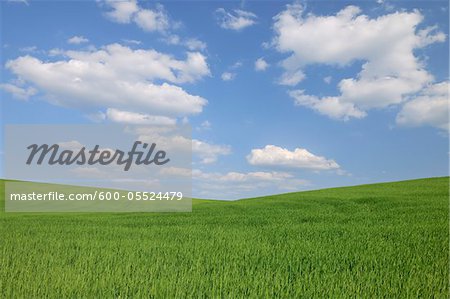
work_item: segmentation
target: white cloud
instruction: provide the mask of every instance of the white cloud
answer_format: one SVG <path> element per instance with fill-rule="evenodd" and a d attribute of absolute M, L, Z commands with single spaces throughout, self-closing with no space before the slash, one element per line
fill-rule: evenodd
<path fill-rule="evenodd" d="M 74 36 L 69 39 L 66 41 L 70 44 L 76 44 L 87 43 L 89 40 L 86 38 L 82 36 Z"/>
<path fill-rule="evenodd" d="M 119 123 L 131 124 L 148 125 L 176 125 L 176 119 L 163 116 L 158 116 L 140 113 L 130 112 L 126 111 L 122 111 L 117 109 L 108 108 L 106 112 L 107 119 Z"/>
<path fill-rule="evenodd" d="M 333 160 L 318 156 L 317 156 L 302 148 L 297 148 L 293 151 L 273 145 L 267 145 L 261 149 L 252 149 L 251 153 L 247 157 L 247 161 L 252 165 L 262 166 L 296 168 L 299 169 L 324 170 L 329 170 L 338 169 L 341 167 Z"/>
<path fill-rule="evenodd" d="M 46 61 L 30 56 L 23 56 L 7 62 L 6 67 L 13 73 L 31 85 L 44 92 L 48 101 L 54 104 L 83 109 L 91 109 L 112 108 L 145 114 L 169 116 L 182 116 L 199 113 L 207 101 L 201 97 L 189 94 L 180 87 L 166 82 L 160 84 L 154 83 L 155 79 L 175 83 L 189 83 L 194 82 L 210 74 L 205 56 L 197 52 L 188 52 L 185 60 L 178 60 L 169 55 L 152 50 L 134 50 L 118 44 L 112 44 L 95 51 L 67 51 L 63 54 L 69 58 L 52 62 Z"/>
<path fill-rule="evenodd" d="M 158 32 L 163 34 L 163 41 L 171 45 L 180 45 L 184 46 L 191 51 L 204 51 L 207 47 L 206 43 L 195 38 L 182 38 L 175 34 L 171 34 L 171 29 L 177 29 L 181 23 L 171 20 L 163 5 L 157 4 L 154 9 L 145 9 L 139 6 L 138 2 L 135 0 L 106 0 L 100 3 L 102 3 L 110 9 L 106 14 L 112 21 L 119 23 L 134 23 L 143 30 L 149 32 Z M 141 44 L 140 41 L 124 39 L 124 42 L 131 44 Z"/>
<path fill-rule="evenodd" d="M 181 38 L 177 35 L 175 33 L 164 38 L 163 41 L 170 45 L 177 45 L 181 44 Z"/>
<path fill-rule="evenodd" d="M 245 173 L 239 172 L 229 172 L 224 174 L 218 173 L 205 173 L 199 170 L 194 170 L 192 173 L 195 178 L 198 178 L 223 182 L 241 182 L 264 181 L 268 181 L 270 182 L 283 180 L 294 177 L 291 174 L 283 172 L 249 172 Z"/>
<path fill-rule="evenodd" d="M 294 90 L 289 92 L 289 95 L 294 99 L 295 105 L 301 106 L 308 107 L 316 111 L 321 114 L 329 117 L 333 119 L 349 120 L 351 117 L 356 118 L 362 118 L 366 116 L 366 112 L 359 110 L 354 104 L 350 103 L 343 103 L 336 97 L 332 97 L 320 98 L 315 96 L 309 95 L 304 94 L 304 90 Z"/>
<path fill-rule="evenodd" d="M 188 38 L 184 43 L 187 48 L 192 51 L 197 50 L 205 50 L 207 47 L 206 43 L 195 38 Z"/>
<path fill-rule="evenodd" d="M 412 127 L 423 126 L 432 126 L 444 130 L 449 130 L 449 94 L 450 82 L 443 82 L 431 85 L 422 91 L 419 95 L 415 96 L 403 106 L 401 110 L 397 116 L 396 121 L 399 125 Z"/>
<path fill-rule="evenodd" d="M 219 156 L 224 155 L 228 155 L 232 152 L 230 146 L 226 145 L 218 145 L 212 144 L 202 141 L 193 138 L 192 143 L 192 152 L 196 155 L 201 159 L 201 163 L 208 164 L 216 162 Z"/>
<path fill-rule="evenodd" d="M 172 149 L 176 149 L 177 151 L 184 150 L 188 150 L 199 159 L 201 164 L 210 164 L 216 162 L 219 156 L 229 155 L 231 152 L 231 147 L 227 145 L 218 145 L 195 139 L 190 139 L 180 135 L 166 136 L 162 133 L 165 131 L 173 129 L 173 127 L 168 126 L 155 129 L 154 127 L 150 128 L 138 128 L 137 131 L 138 140 L 152 142 L 156 143 L 167 150 Z"/>
<path fill-rule="evenodd" d="M 1 89 L 9 93 L 14 97 L 18 99 L 25 100 L 26 100 L 37 93 L 36 89 L 32 87 L 24 88 L 8 83 L 4 83 L 6 84 L 0 84 L 0 89 Z"/>
<path fill-rule="evenodd" d="M 134 14 L 139 11 L 139 8 L 136 1 L 130 0 L 132 1 L 124 1 L 108 0 L 104 2 L 111 10 L 105 14 L 113 21 L 119 23 L 130 23 Z"/>
<path fill-rule="evenodd" d="M 57 144 L 62 148 L 66 150 L 78 151 L 85 146 L 78 141 L 76 140 L 70 140 L 72 141 L 60 142 Z"/>
<path fill-rule="evenodd" d="M 212 126 L 211 122 L 208 121 L 208 120 L 204 120 L 206 121 L 203 121 L 200 125 L 199 129 L 202 130 L 210 130 Z"/>
<path fill-rule="evenodd" d="M 65 51 L 61 49 L 57 48 L 54 48 L 48 51 L 48 56 L 52 57 L 55 56 L 59 56 L 64 55 Z"/>
<path fill-rule="evenodd" d="M 224 81 L 230 81 L 234 79 L 236 75 L 235 73 L 228 72 L 224 72 L 223 74 L 222 72 L 221 79 Z"/>
<path fill-rule="evenodd" d="M 122 41 L 125 43 L 129 44 L 140 45 L 142 42 L 138 40 L 130 39 L 123 39 Z"/>
<path fill-rule="evenodd" d="M 323 80 L 325 83 L 330 84 L 332 80 L 332 77 L 330 76 L 326 76 L 328 77 L 324 77 Z"/>
<path fill-rule="evenodd" d="M 153 31 L 164 32 L 170 28 L 169 18 L 162 6 L 158 4 L 157 9 L 153 10 L 147 9 L 139 9 L 135 16 L 134 21 L 140 28 L 146 31 Z"/>
<path fill-rule="evenodd" d="M 192 170 L 193 184 L 193 192 L 200 197 L 207 198 L 220 198 L 228 200 L 258 195 L 266 195 L 271 192 L 276 193 L 290 191 L 297 191 L 311 184 L 306 180 L 297 178 L 290 174 L 285 172 L 237 172 L 233 171 L 224 173 L 213 172 L 208 173 L 197 169 Z"/>
<path fill-rule="evenodd" d="M 179 36 L 175 34 L 173 34 L 168 36 L 163 39 L 167 44 L 174 45 L 180 45 L 184 46 L 190 50 L 193 51 L 198 51 L 196 50 L 202 51 L 206 50 L 207 46 L 206 43 L 195 38 L 191 38 L 183 39 Z"/>
<path fill-rule="evenodd" d="M 229 67 L 230 69 L 235 70 L 243 66 L 243 63 L 240 61 L 236 61 L 234 64 Z"/>
<path fill-rule="evenodd" d="M 107 0 L 103 2 L 110 10 L 105 14 L 114 22 L 127 24 L 133 22 L 142 29 L 150 32 L 155 31 L 164 33 L 172 26 L 169 18 L 162 5 L 158 5 L 153 9 L 147 9 L 141 8 L 135 0 L 123 1 L 111 0 Z"/>
<path fill-rule="evenodd" d="M 220 27 L 225 29 L 229 29 L 238 31 L 250 26 L 256 24 L 257 16 L 253 13 L 237 9 L 234 10 L 234 13 L 228 12 L 222 8 L 216 9 L 216 14 Z"/>
<path fill-rule="evenodd" d="M 35 52 L 37 51 L 37 47 L 35 46 L 27 46 L 29 47 L 24 47 L 19 49 L 19 51 L 24 52 L 28 52 L 30 53 Z"/>
<path fill-rule="evenodd" d="M 417 37 L 418 35 L 417 46 L 420 47 L 424 47 L 431 44 L 438 42 L 444 42 L 446 39 L 446 35 L 442 32 L 438 31 L 438 27 L 436 26 L 430 26 L 418 31 Z"/>
<path fill-rule="evenodd" d="M 185 116 L 181 119 L 181 123 L 184 124 L 189 124 L 189 118 Z"/>
<path fill-rule="evenodd" d="M 290 80 L 296 72 L 302 72 L 305 66 L 311 64 L 324 64 L 343 67 L 355 61 L 364 61 L 361 72 L 354 77 L 341 80 L 338 86 L 341 95 L 332 97 L 314 98 L 308 106 L 313 109 L 335 118 L 347 119 L 353 117 L 362 118 L 367 110 L 375 108 L 382 108 L 402 103 L 411 95 L 418 92 L 434 79 L 424 68 L 424 64 L 414 54 L 414 50 L 432 43 L 445 41 L 445 35 L 434 27 L 429 27 L 416 33 L 416 27 L 424 20 L 419 11 L 393 13 L 373 18 L 361 14 L 361 10 L 355 6 L 349 6 L 340 11 L 336 15 L 318 16 L 310 13 L 305 16 L 302 5 L 294 4 L 275 17 L 274 27 L 276 35 L 273 43 L 278 51 L 292 54 L 280 64 L 286 70 L 281 81 L 293 86 L 301 82 L 301 76 L 296 79 Z"/>
<path fill-rule="evenodd" d="M 106 119 L 106 115 L 105 113 L 101 111 L 96 111 L 98 112 L 89 113 L 84 116 L 88 118 L 88 119 L 96 123 L 98 123 L 104 121 Z"/>
<path fill-rule="evenodd" d="M 187 177 L 191 177 L 192 175 L 192 169 L 187 168 L 173 167 L 165 167 L 160 170 L 160 174 L 164 176 L 170 176 Z"/>
<path fill-rule="evenodd" d="M 305 74 L 300 70 L 296 70 L 298 71 L 290 72 L 285 72 L 280 79 L 278 83 L 282 85 L 291 86 L 295 86 L 305 78 Z"/>
<path fill-rule="evenodd" d="M 265 71 L 269 66 L 269 64 L 262 58 L 258 58 L 255 62 L 255 70 L 258 71 Z"/>

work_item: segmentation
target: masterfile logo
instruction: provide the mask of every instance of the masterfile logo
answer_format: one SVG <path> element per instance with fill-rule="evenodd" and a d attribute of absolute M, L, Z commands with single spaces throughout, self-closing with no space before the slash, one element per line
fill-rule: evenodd
<path fill-rule="evenodd" d="M 74 164 L 79 165 L 108 165 L 114 163 L 118 165 L 124 165 L 124 171 L 128 171 L 132 164 L 141 165 L 163 165 L 171 161 L 166 156 L 165 150 L 156 150 L 156 143 L 149 144 L 141 141 L 135 141 L 130 151 L 126 152 L 116 149 L 113 153 L 110 149 L 101 150 L 99 145 L 95 145 L 93 149 L 88 150 L 84 146 L 77 152 L 70 150 L 64 150 L 60 151 L 60 146 L 57 144 L 50 145 L 46 144 L 39 145 L 33 144 L 26 148 L 30 150 L 30 154 L 26 162 L 29 166 L 33 162 L 40 166 L 45 160 L 50 165 L 70 165 Z M 143 150 L 138 150 L 140 146 Z"/>
<path fill-rule="evenodd" d="M 6 211 L 112 211 L 116 212 L 149 211 L 191 211 L 192 176 L 192 152 L 191 130 L 189 126 L 138 126 L 100 125 L 6 125 L 5 136 L 9 140 L 5 153 L 6 158 L 5 172 L 9 178 L 22 182 L 6 182 Z M 43 196 L 49 194 L 60 194 L 57 196 Z"/>

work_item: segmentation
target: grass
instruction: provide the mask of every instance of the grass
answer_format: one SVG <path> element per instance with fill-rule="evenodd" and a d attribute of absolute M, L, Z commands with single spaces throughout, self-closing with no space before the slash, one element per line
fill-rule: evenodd
<path fill-rule="evenodd" d="M 40 214 L 0 213 L 0 298 L 82 297 L 87 298 L 110 297 L 201 298 L 273 298 L 351 297 L 372 298 L 449 298 L 449 178 L 445 177 L 294 193 L 229 202 L 194 200 L 192 213 Z"/>

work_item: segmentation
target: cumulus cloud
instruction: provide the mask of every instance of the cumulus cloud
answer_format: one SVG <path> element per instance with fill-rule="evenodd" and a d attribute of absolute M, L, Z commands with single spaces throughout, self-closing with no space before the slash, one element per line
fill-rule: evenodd
<path fill-rule="evenodd" d="M 276 192 L 297 191 L 311 185 L 310 182 L 304 179 L 298 178 L 289 173 L 273 171 L 269 172 L 260 171 L 248 172 L 236 171 L 222 172 L 205 172 L 199 169 L 194 169 L 174 167 L 165 167 L 160 170 L 159 174 L 163 177 L 192 177 L 193 183 L 193 192 L 196 197 L 223 199 L 229 200 L 251 196 L 255 196 L 255 194 L 266 195 L 270 192 Z"/>
<path fill-rule="evenodd" d="M 223 74 L 222 72 L 221 79 L 224 81 L 229 81 L 233 80 L 236 76 L 236 74 L 234 73 L 228 72 L 224 72 Z"/>
<path fill-rule="evenodd" d="M 306 77 L 304 73 L 300 70 L 298 70 L 291 72 L 289 71 L 284 73 L 280 79 L 278 83 L 282 85 L 290 86 L 294 86 L 298 84 L 300 82 Z"/>
<path fill-rule="evenodd" d="M 76 44 L 87 43 L 89 40 L 86 38 L 82 36 L 74 36 L 70 38 L 66 41 L 70 44 Z"/>
<path fill-rule="evenodd" d="M 122 40 L 124 43 L 136 45 L 140 45 L 142 42 L 138 40 L 130 39 L 124 39 Z"/>
<path fill-rule="evenodd" d="M 23 100 L 28 100 L 29 98 L 37 93 L 37 91 L 34 87 L 23 88 L 13 84 L 7 83 L 3 83 L 5 84 L 0 84 L 0 89 L 1 89 L 9 93 L 15 98 Z"/>
<path fill-rule="evenodd" d="M 174 167 L 167 167 L 160 170 L 161 175 L 188 177 L 192 176 L 193 179 L 199 180 L 203 180 L 207 182 L 226 183 L 234 183 L 257 182 L 275 182 L 279 183 L 282 181 L 294 178 L 294 175 L 284 172 L 264 172 L 260 171 L 256 172 L 237 172 L 233 171 L 225 173 L 213 172 L 205 172 L 201 170 L 197 169 L 193 169 Z"/>
<path fill-rule="evenodd" d="M 257 16 L 253 13 L 244 10 L 236 9 L 232 12 L 227 12 L 224 8 L 220 8 L 216 10 L 216 16 L 220 27 L 227 29 L 234 30 L 238 31 L 250 26 L 256 24 Z"/>
<path fill-rule="evenodd" d="M 194 170 L 192 175 L 196 178 L 218 181 L 223 182 L 240 182 L 263 181 L 278 181 L 294 177 L 291 174 L 283 172 L 249 172 L 245 173 L 239 172 L 229 172 L 224 174 L 218 173 L 206 173 L 199 170 Z"/>
<path fill-rule="evenodd" d="M 273 145 L 267 145 L 261 149 L 252 149 L 250 154 L 247 157 L 247 161 L 252 165 L 260 166 L 279 167 L 318 170 L 328 170 L 339 169 L 340 167 L 334 160 L 328 159 L 321 156 L 317 156 L 302 148 L 297 148 L 293 151 Z"/>
<path fill-rule="evenodd" d="M 189 38 L 184 41 L 184 45 L 190 50 L 192 51 L 199 50 L 205 50 L 207 47 L 206 43 L 202 41 L 195 38 Z"/>
<path fill-rule="evenodd" d="M 258 58 L 255 62 L 255 70 L 258 71 L 265 71 L 269 66 L 269 64 L 262 58 Z"/>
<path fill-rule="evenodd" d="M 411 98 L 402 108 L 397 116 L 396 121 L 399 125 L 412 127 L 423 126 L 432 126 L 444 130 L 449 130 L 449 94 L 450 82 L 440 82 L 442 83 L 433 84 L 426 88 L 418 95 Z"/>
<path fill-rule="evenodd" d="M 417 46 L 420 47 L 424 47 L 431 44 L 438 42 L 444 42 L 446 39 L 446 35 L 442 32 L 439 31 L 437 26 L 429 26 L 424 29 L 420 30 L 419 30 L 417 35 L 418 37 L 417 42 Z"/>
<path fill-rule="evenodd" d="M 193 51 L 202 51 L 206 50 L 207 46 L 206 43 L 195 38 L 188 38 L 184 39 L 179 36 L 175 34 L 173 34 L 164 38 L 163 41 L 170 45 L 180 45 L 184 46 L 190 50 Z"/>
<path fill-rule="evenodd" d="M 102 2 L 108 9 L 106 16 L 111 20 L 118 23 L 128 24 L 133 22 L 142 29 L 146 31 L 155 31 L 164 33 L 170 28 L 171 24 L 169 17 L 164 9 L 162 5 L 158 5 L 153 9 L 147 9 L 141 8 L 135 0 L 122 1 L 122 0 L 107 0 Z"/>
<path fill-rule="evenodd" d="M 178 134 L 168 134 L 174 127 L 166 126 L 155 128 L 137 127 L 133 133 L 137 136 L 137 140 L 140 140 L 144 142 L 156 142 L 159 146 L 168 150 L 174 149 L 179 150 L 189 150 L 200 164 L 211 164 L 216 162 L 220 156 L 223 156 L 231 154 L 231 147 L 228 145 L 223 145 L 211 143 L 203 140 L 187 138 Z M 205 124 L 208 126 L 209 122 Z M 128 114 L 124 115 L 128 117 Z"/>
<path fill-rule="evenodd" d="M 192 169 L 187 168 L 173 167 L 165 167 L 160 170 L 160 174 L 164 176 L 186 177 L 191 177 L 192 175 Z"/>
<path fill-rule="evenodd" d="M 200 159 L 202 164 L 208 164 L 216 162 L 219 156 L 224 155 L 228 155 L 232 152 L 230 146 L 224 145 L 218 145 L 212 144 L 202 141 L 193 138 L 192 143 L 192 150 L 193 154 L 197 155 Z"/>
<path fill-rule="evenodd" d="M 78 151 L 85 146 L 78 141 L 76 140 L 72 140 L 70 141 L 59 142 L 58 145 L 62 148 L 66 150 Z"/>
<path fill-rule="evenodd" d="M 209 120 L 204 120 L 206 121 L 203 121 L 197 129 L 200 130 L 210 130 L 212 126 L 211 122 L 207 121 Z"/>
<path fill-rule="evenodd" d="M 164 32 L 170 28 L 169 18 L 165 11 L 160 4 L 155 10 L 145 9 L 139 9 L 134 18 L 134 22 L 142 29 L 146 31 L 155 31 Z"/>
<path fill-rule="evenodd" d="M 163 116 L 159 116 L 140 113 L 131 112 L 118 110 L 119 109 L 108 108 L 106 112 L 106 116 L 108 120 L 119 123 L 131 124 L 146 125 L 176 125 L 176 119 Z"/>
<path fill-rule="evenodd" d="M 423 17 L 419 11 L 391 13 L 374 18 L 361 14 L 360 7 L 348 6 L 334 15 L 319 16 L 309 13 L 305 15 L 302 5 L 292 4 L 275 17 L 274 29 L 276 34 L 273 43 L 278 51 L 291 55 L 280 63 L 285 71 L 280 83 L 294 86 L 302 80 L 302 71 L 307 64 L 322 64 L 344 67 L 355 61 L 364 61 L 362 68 L 355 78 L 347 78 L 340 81 L 338 85 L 340 95 L 332 97 L 312 97 L 307 99 L 303 90 L 293 93 L 296 103 L 308 107 L 333 118 L 347 119 L 364 117 L 367 110 L 375 108 L 381 108 L 403 103 L 407 97 L 420 91 L 434 79 L 424 68 L 424 64 L 414 54 L 414 50 L 432 43 L 445 41 L 446 36 L 435 27 L 429 27 L 417 32 L 417 26 L 423 21 Z"/>
<path fill-rule="evenodd" d="M 63 49 L 57 48 L 52 48 L 54 49 L 50 49 L 47 54 L 49 54 L 47 55 L 51 57 L 58 56 L 63 56 L 65 52 Z"/>
<path fill-rule="evenodd" d="M 192 83 L 210 74 L 205 56 L 197 52 L 188 52 L 185 60 L 178 60 L 171 56 L 151 49 L 147 50 L 141 49 L 134 50 L 119 44 L 110 44 L 99 50 L 89 51 L 68 51 L 64 52 L 65 59 L 54 61 L 44 61 L 28 55 L 6 62 L 6 68 L 30 85 L 45 93 L 48 101 L 54 104 L 83 109 L 102 109 L 110 108 L 153 115 L 160 115 L 173 117 L 199 113 L 207 101 L 201 97 L 189 94 L 184 89 L 173 84 Z M 158 80 L 167 81 L 161 84 L 154 82 Z"/>
<path fill-rule="evenodd" d="M 229 69 L 234 70 L 238 69 L 243 66 L 243 63 L 241 61 L 237 61 L 229 67 Z"/>
<path fill-rule="evenodd" d="M 162 41 L 166 42 L 167 44 L 184 46 L 191 51 L 204 51 L 207 47 L 206 43 L 196 38 L 183 38 L 176 34 L 173 34 L 172 31 L 178 29 L 181 23 L 174 21 L 170 18 L 163 5 L 157 4 L 153 9 L 143 8 L 140 6 L 136 0 L 105 0 L 100 2 L 104 7 L 105 5 L 108 10 L 105 15 L 114 22 L 125 24 L 133 23 L 145 31 L 150 32 L 160 32 L 163 36 Z M 141 44 L 141 41 L 131 40 L 123 40 L 130 44 Z"/>
<path fill-rule="evenodd" d="M 188 149 L 194 156 L 198 158 L 201 164 L 210 164 L 216 162 L 220 156 L 229 155 L 231 152 L 231 147 L 227 145 L 219 145 L 196 139 L 191 139 L 178 134 L 172 135 L 168 134 L 174 127 L 167 126 L 159 128 L 136 128 L 136 133 L 138 140 L 152 142 L 156 142 L 158 145 L 167 150 L 171 149 L 184 150 Z"/>
<path fill-rule="evenodd" d="M 289 92 L 289 94 L 294 100 L 295 105 L 301 106 L 308 107 L 323 115 L 327 116 L 333 119 L 342 120 L 349 120 L 351 117 L 356 118 L 362 118 L 366 116 L 366 112 L 359 110 L 354 104 L 350 103 L 344 103 L 340 102 L 338 97 L 328 97 L 320 98 L 316 96 L 304 94 L 304 90 L 294 90 Z"/>
<path fill-rule="evenodd" d="M 118 23 L 130 23 L 132 20 L 132 18 L 139 9 L 136 1 L 121 1 L 109 0 L 104 2 L 110 9 L 106 14 L 110 19 Z"/>
<path fill-rule="evenodd" d="M 37 47 L 35 46 L 29 46 L 27 47 L 23 47 L 19 49 L 19 51 L 24 52 L 32 53 L 37 51 Z"/>
<path fill-rule="evenodd" d="M 266 195 L 270 192 L 276 192 L 297 191 L 305 187 L 311 185 L 309 181 L 297 178 L 291 174 L 284 172 L 239 172 L 233 171 L 224 173 L 214 172 L 204 172 L 197 169 L 192 170 L 193 186 L 193 192 L 197 195 L 204 198 L 219 198 L 227 200 L 241 198 L 248 196 L 255 196 L 255 194 Z"/>
<path fill-rule="evenodd" d="M 105 113 L 101 111 L 96 111 L 98 112 L 92 112 L 85 115 L 85 117 L 94 122 L 97 123 L 104 121 L 106 119 L 106 115 Z"/>

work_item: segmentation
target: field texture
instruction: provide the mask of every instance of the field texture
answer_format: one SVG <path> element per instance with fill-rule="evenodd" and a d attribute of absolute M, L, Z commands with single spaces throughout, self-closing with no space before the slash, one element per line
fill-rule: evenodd
<path fill-rule="evenodd" d="M 300 298 L 322 297 L 339 298 L 357 297 L 368 298 L 449 298 L 449 178 L 435 178 L 419 180 L 295 193 L 229 202 L 194 200 L 193 213 L 65 214 L 37 214 L 0 213 L 0 298 L 100 298 L 105 297 L 206 298 Z"/>

